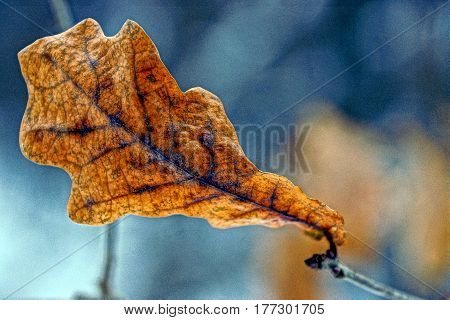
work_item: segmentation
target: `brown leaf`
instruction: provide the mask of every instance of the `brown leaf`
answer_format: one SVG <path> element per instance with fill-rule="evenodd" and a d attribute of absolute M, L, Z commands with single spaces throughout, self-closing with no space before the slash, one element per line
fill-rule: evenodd
<path fill-rule="evenodd" d="M 25 156 L 38 163 L 61 167 L 69 173 L 73 182 L 68 207 L 69 217 L 77 223 L 96 224 L 110 223 L 126 214 L 159 217 L 177 213 L 207 219 L 214 227 L 230 227 L 255 224 L 277 227 L 289 223 L 332 235 L 336 243 L 341 244 L 344 238 L 343 219 L 340 215 L 320 202 L 309 198 L 297 187 L 284 177 L 259 171 L 245 156 L 239 144 L 234 128 L 226 116 L 222 103 L 215 95 L 201 88 L 194 88 L 183 93 L 162 62 L 155 46 L 141 27 L 133 21 L 127 21 L 115 37 L 105 37 L 99 25 L 93 19 L 87 19 L 62 34 L 40 39 L 19 53 L 21 68 L 28 87 L 29 99 L 20 131 L 20 145 Z"/>

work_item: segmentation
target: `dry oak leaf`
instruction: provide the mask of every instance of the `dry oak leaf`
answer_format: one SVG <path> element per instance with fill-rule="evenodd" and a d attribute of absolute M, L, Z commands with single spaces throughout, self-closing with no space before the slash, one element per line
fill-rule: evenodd
<path fill-rule="evenodd" d="M 20 130 L 20 146 L 24 155 L 37 163 L 61 167 L 69 173 L 72 180 L 72 188 L 68 206 L 69 217 L 75 222 L 94 225 L 110 223 L 127 214 L 156 217 L 180 214 L 207 219 L 211 225 L 222 228 L 258 224 L 276 228 L 291 222 L 307 230 L 332 237 L 338 245 L 344 240 L 343 220 L 342 216 L 317 200 L 311 199 L 284 177 L 259 171 L 245 156 L 240 146 L 234 129 L 226 115 L 221 101 L 213 94 L 201 88 L 193 88 L 183 93 L 160 59 L 157 49 L 143 29 L 134 21 L 127 21 L 115 37 L 105 37 L 98 23 L 91 19 L 86 19 L 64 33 L 40 39 L 18 53 L 22 72 L 27 84 L 29 99 Z"/>

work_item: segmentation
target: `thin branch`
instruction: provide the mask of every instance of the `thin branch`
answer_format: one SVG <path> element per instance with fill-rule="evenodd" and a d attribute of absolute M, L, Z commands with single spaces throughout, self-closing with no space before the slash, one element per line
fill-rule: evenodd
<path fill-rule="evenodd" d="M 72 26 L 73 24 L 73 17 L 70 8 L 68 4 L 65 0 L 49 0 L 50 4 L 53 15 L 55 17 L 57 25 L 58 25 L 58 29 L 62 31 L 66 30 Z"/>
<path fill-rule="evenodd" d="M 115 230 L 118 225 L 128 217 L 125 217 L 121 220 L 119 220 L 105 227 L 105 230 L 98 236 L 88 242 L 88 244 L 99 238 L 100 235 L 106 235 L 105 237 L 104 263 L 101 274 L 102 274 L 100 279 L 98 283 L 99 291 L 100 291 L 99 295 L 92 296 L 82 293 L 75 294 L 74 299 L 81 300 L 97 300 L 95 299 L 108 300 L 118 299 L 121 298 L 115 295 L 114 296 L 111 284 L 113 276 L 114 266 L 116 259 L 116 253 L 117 233 Z"/>
<path fill-rule="evenodd" d="M 305 264 L 313 269 L 322 270 L 329 270 L 332 275 L 337 279 L 341 279 L 349 282 L 371 293 L 386 299 L 405 300 L 421 300 L 422 298 L 409 294 L 379 282 L 361 274 L 353 270 L 339 260 L 337 254 L 337 249 L 330 235 L 326 234 L 328 240 L 331 248 L 324 254 L 315 254 L 309 259 L 305 260 Z"/>
<path fill-rule="evenodd" d="M 105 259 L 103 271 L 103 275 L 99 283 L 99 285 L 101 292 L 101 299 L 105 300 L 110 299 L 115 299 L 114 295 L 112 294 L 111 285 L 112 274 L 113 268 L 115 261 L 115 247 L 116 239 L 117 235 L 115 231 L 115 222 L 112 227 L 107 229 L 109 230 L 106 232 L 105 247 L 106 245 L 105 252 Z"/>

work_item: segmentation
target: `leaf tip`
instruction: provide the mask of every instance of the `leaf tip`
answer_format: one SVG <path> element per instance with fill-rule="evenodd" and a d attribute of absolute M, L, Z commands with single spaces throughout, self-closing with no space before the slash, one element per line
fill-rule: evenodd
<path fill-rule="evenodd" d="M 136 22 L 134 20 L 128 19 L 127 19 L 123 25 L 121 29 L 121 31 L 124 31 L 129 33 L 142 32 L 146 33 L 145 32 L 141 26 Z"/>

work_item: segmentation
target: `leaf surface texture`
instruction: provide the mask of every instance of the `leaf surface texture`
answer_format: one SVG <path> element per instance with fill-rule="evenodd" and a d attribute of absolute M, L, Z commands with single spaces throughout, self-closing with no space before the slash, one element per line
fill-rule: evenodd
<path fill-rule="evenodd" d="M 68 208 L 70 218 L 77 223 L 100 225 L 112 222 L 126 214 L 156 217 L 178 214 L 207 219 L 211 225 L 222 228 L 258 224 L 274 227 L 292 223 L 308 230 L 331 235 L 338 245 L 344 240 L 343 219 L 341 215 L 320 202 L 309 198 L 286 178 L 258 170 L 246 157 L 239 144 L 235 130 L 226 115 L 221 101 L 213 94 L 201 88 L 193 88 L 183 93 L 160 59 L 157 49 L 143 29 L 135 22 L 127 21 L 115 37 L 105 37 L 98 23 L 91 19 L 87 19 L 61 34 L 40 39 L 18 53 L 21 68 L 28 87 L 29 97 L 20 132 L 20 146 L 25 156 L 38 163 L 60 167 L 68 172 L 72 180 L 72 188 Z"/>

